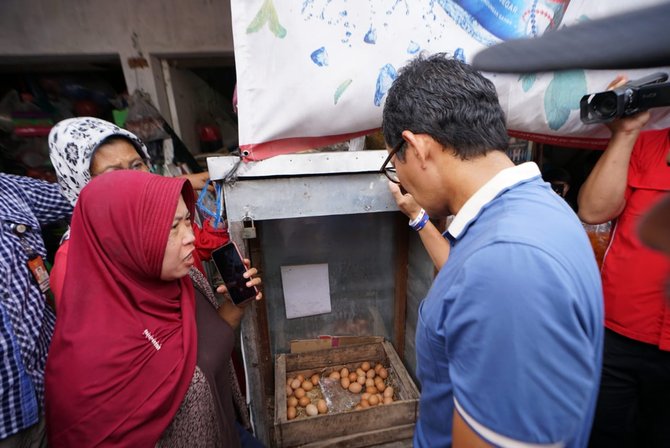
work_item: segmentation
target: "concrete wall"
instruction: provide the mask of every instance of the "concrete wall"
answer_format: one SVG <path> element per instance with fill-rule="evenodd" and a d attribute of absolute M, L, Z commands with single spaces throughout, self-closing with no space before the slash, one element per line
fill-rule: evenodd
<path fill-rule="evenodd" d="M 51 58 L 92 55 L 116 55 L 120 57 L 128 89 L 132 92 L 136 87 L 147 91 L 166 118 L 170 119 L 160 59 L 184 56 L 233 55 L 233 47 L 230 2 L 226 0 L 0 0 L 0 61 L 19 61 L 46 57 Z M 132 68 L 133 58 L 144 58 L 148 66 L 141 68 Z"/>

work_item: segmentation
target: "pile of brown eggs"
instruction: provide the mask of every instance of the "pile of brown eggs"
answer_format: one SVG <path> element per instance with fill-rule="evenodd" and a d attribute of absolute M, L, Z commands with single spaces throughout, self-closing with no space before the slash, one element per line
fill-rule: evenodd
<path fill-rule="evenodd" d="M 326 414 L 328 411 L 327 403 L 322 397 L 317 387 L 319 383 L 319 375 L 315 374 L 306 379 L 304 375 L 300 374 L 295 377 L 291 377 L 287 379 L 286 389 L 287 399 L 287 417 L 289 421 L 297 417 L 299 409 L 303 408 L 307 416 L 314 416 L 320 414 Z"/>
<path fill-rule="evenodd" d="M 393 387 L 387 384 L 388 371 L 382 364 L 377 363 L 373 369 L 370 362 L 365 361 L 354 371 L 350 371 L 346 367 L 338 371 L 333 371 L 328 377 L 333 380 L 339 380 L 342 387 L 343 388 L 354 394 L 361 394 L 360 402 L 356 405 L 355 409 L 363 409 L 379 405 L 392 403 L 394 400 L 394 391 Z"/>
<path fill-rule="evenodd" d="M 363 409 L 394 402 L 394 389 L 391 385 L 387 384 L 389 375 L 387 370 L 381 363 L 377 363 L 373 368 L 370 362 L 363 362 L 356 369 L 351 371 L 346 367 L 330 372 L 327 376 L 333 381 L 339 381 L 341 386 L 353 394 L 360 395 L 360 400 L 354 409 Z M 320 375 L 316 373 L 307 378 L 302 374 L 287 378 L 286 388 L 287 402 L 287 419 L 291 420 L 304 415 L 308 417 L 328 413 L 328 406 L 319 388 Z"/>

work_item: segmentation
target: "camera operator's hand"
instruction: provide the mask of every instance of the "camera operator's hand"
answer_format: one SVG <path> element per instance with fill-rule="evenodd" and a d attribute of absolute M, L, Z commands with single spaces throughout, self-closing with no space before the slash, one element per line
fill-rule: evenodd
<path fill-rule="evenodd" d="M 650 118 L 650 111 L 644 111 L 628 117 L 615 119 L 615 120 L 606 124 L 612 133 L 613 138 L 615 134 L 624 135 L 628 134 L 632 138 L 637 138 L 637 135 L 647 123 Z M 619 75 L 610 82 L 606 90 L 612 90 L 622 86 L 628 82 L 628 78 L 624 75 Z"/>

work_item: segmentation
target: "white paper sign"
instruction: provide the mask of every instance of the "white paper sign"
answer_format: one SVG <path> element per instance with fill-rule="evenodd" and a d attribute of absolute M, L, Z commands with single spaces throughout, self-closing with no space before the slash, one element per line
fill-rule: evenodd
<path fill-rule="evenodd" d="M 322 314 L 331 312 L 328 264 L 310 264 L 304 265 L 281 266 L 281 274 L 286 313 L 286 319 Z"/>

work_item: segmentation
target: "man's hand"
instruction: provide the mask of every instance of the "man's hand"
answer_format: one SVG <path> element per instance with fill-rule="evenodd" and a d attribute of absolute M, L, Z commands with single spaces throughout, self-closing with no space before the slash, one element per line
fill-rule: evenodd
<path fill-rule="evenodd" d="M 417 217 L 421 209 L 421 207 L 414 199 L 412 195 L 408 193 L 404 194 L 401 191 L 399 185 L 389 181 L 388 183 L 388 187 L 395 201 L 402 212 L 411 220 Z"/>

